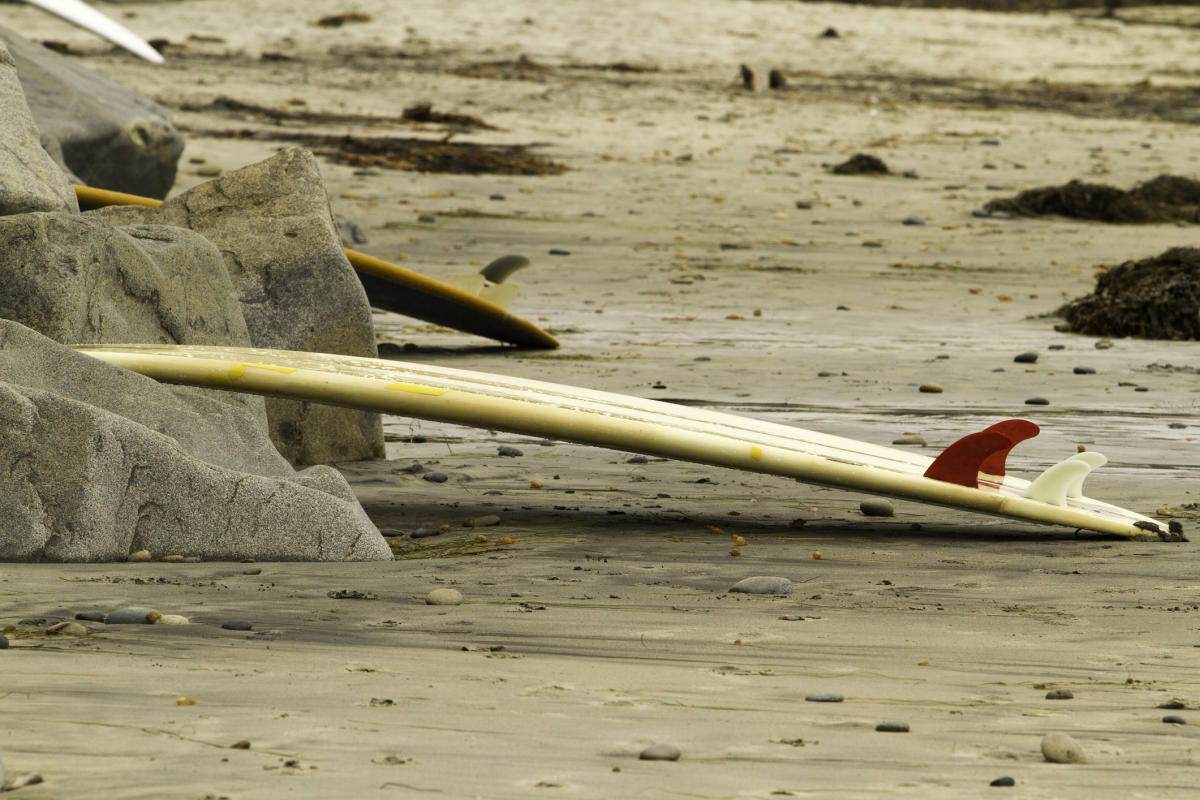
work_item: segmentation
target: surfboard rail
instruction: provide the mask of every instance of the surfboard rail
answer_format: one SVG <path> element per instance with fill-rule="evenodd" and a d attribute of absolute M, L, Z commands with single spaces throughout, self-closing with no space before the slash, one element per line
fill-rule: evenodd
<path fill-rule="evenodd" d="M 925 476 L 934 460 L 921 454 L 736 415 L 578 387 L 435 366 L 357 357 L 246 348 L 146 345 L 101 345 L 77 348 L 80 352 L 165 382 L 309 400 L 518 433 L 788 477 L 805 482 L 919 501 L 1045 524 L 1058 525 L 1132 538 L 1149 537 L 1175 541 L 1184 539 L 1178 522 L 1167 526 L 1136 512 L 1066 491 L 1060 503 L 1026 496 L 1032 483 L 1014 476 L 977 473 L 974 486 Z M 1078 469 L 1063 470 L 1063 486 L 1071 486 Z M 1089 472 L 1093 464 L 1079 461 Z"/>

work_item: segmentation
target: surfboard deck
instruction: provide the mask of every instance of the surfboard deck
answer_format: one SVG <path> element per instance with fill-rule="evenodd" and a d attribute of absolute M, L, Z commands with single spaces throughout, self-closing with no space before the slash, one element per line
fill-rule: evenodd
<path fill-rule="evenodd" d="M 508 311 L 506 307 L 478 295 L 411 270 L 348 248 L 344 251 L 363 285 L 371 306 L 457 330 L 524 347 L 547 349 L 556 349 L 560 345 L 554 337 L 531 322 Z M 76 185 L 75 192 L 81 207 L 92 208 L 110 205 L 137 205 L 156 208 L 163 202 L 153 198 Z"/>
<path fill-rule="evenodd" d="M 224 347 L 148 345 L 79 346 L 78 351 L 164 382 L 302 399 L 542 437 L 788 477 L 806 482 L 947 506 L 1033 522 L 1090 530 L 1122 537 L 1183 541 L 1182 529 L 1176 522 L 1169 526 L 1135 512 L 1070 492 L 1100 460 L 1082 467 L 1057 465 L 1046 471 L 1062 499 L 1060 504 L 1024 496 L 1035 483 L 1008 475 L 977 474 L 973 486 L 925 476 L 937 462 L 921 454 L 746 417 L 571 386 L 429 365 L 316 353 Z M 957 449 L 978 451 L 966 464 L 992 464 L 996 451 L 1011 449 L 1014 439 L 1027 438 L 1027 421 L 1010 421 L 964 439 Z"/>
<path fill-rule="evenodd" d="M 154 48 L 123 25 L 78 0 L 26 0 L 29 4 L 41 9 L 113 43 L 151 63 L 160 64 L 164 63 L 164 59 Z"/>

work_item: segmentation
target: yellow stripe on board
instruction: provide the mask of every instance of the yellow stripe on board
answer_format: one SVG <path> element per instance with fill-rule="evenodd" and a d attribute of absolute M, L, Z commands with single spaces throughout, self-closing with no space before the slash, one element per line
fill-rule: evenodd
<path fill-rule="evenodd" d="M 293 368 L 246 362 L 237 364 L 229 370 L 228 376 L 230 380 L 236 380 L 244 375 L 246 368 L 254 368 L 275 371 L 284 374 L 290 374 L 298 370 Z"/>
<path fill-rule="evenodd" d="M 751 446 L 750 452 L 752 459 L 759 462 L 762 458 L 763 452 L 761 447 L 757 446 Z"/>
<path fill-rule="evenodd" d="M 439 396 L 449 391 L 449 389 L 407 383 L 397 382 L 386 385 L 385 389 L 426 395 Z"/>

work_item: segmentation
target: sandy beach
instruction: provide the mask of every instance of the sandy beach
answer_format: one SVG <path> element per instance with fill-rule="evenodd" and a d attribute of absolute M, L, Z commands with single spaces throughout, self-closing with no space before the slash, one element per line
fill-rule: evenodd
<path fill-rule="evenodd" d="M 252 16 L 230 0 L 176 2 L 95 4 L 148 39 L 164 39 L 165 67 L 141 63 L 27 6 L 5 6 L 9 28 L 63 44 L 86 65 L 168 106 L 187 139 L 178 192 L 298 142 L 318 152 L 334 212 L 356 221 L 369 240 L 356 248 L 444 280 L 513 252 L 531 258 L 512 310 L 555 334 L 560 350 L 519 350 L 383 312 L 374 321 L 386 357 L 534 378 L 698 405 L 887 445 L 906 434 L 923 436 L 927 455 L 1004 417 L 1029 418 L 1043 430 L 1009 457 L 1010 471 L 1028 478 L 1084 447 L 1110 459 L 1087 483 L 1090 496 L 1182 523 L 1196 540 L 1198 345 L 1057 333 L 1054 309 L 1093 288 L 1098 269 L 1197 242 L 1194 224 L 1116 225 L 1066 219 L 973 217 L 988 200 L 1079 178 L 1126 188 L 1164 173 L 1196 177 L 1193 86 L 1200 69 L 1190 8 L 1132 8 L 1107 21 L 1094 9 L 1027 14 L 723 0 L 589 4 L 553 2 L 258 3 Z M 390 563 L 7 564 L 0 572 L 0 622 L 12 643 L 0 656 L 0 756 L 8 779 L 35 770 L 46 780 L 12 793 L 20 798 L 531 797 L 614 798 L 977 797 L 1006 775 L 1023 798 L 1194 797 L 1200 698 L 1196 543 L 1130 542 L 899 501 L 891 518 L 864 517 L 858 495 L 763 476 L 392 416 L 386 420 L 388 459 L 339 466 L 398 556 Z M 407 136 L 450 145 L 502 146 L 510 174 L 416 171 L 363 152 L 350 140 Z M 190 618 L 188 626 L 88 626 L 89 636 L 44 636 L 43 628 L 82 611 L 141 605 Z M 1075 737 L 1089 763 L 1047 764 L 1038 745 L 1051 732 Z M 795 591 L 785 598 L 728 593 L 737 580 L 758 575 L 788 577 Z M 830 168 L 861 152 L 883 159 L 891 175 L 834 175 Z M 487 124 L 403 121 L 402 111 L 420 103 Z M 681 749 L 677 763 L 637 759 L 654 742 Z M 449 587 L 463 593 L 462 605 L 426 605 L 429 591 Z M 329 28 L 318 19 L 351 11 L 366 18 Z M 742 88 L 741 63 L 758 76 L 756 91 Z M 786 76 L 785 89 L 765 88 L 770 69 Z M 805 701 L 813 693 L 841 693 L 842 703 Z M 908 723 L 907 734 L 876 731 L 888 721 Z"/>

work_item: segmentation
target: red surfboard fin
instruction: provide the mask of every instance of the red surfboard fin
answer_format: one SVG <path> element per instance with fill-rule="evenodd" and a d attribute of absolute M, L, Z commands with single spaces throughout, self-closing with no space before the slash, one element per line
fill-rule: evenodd
<path fill-rule="evenodd" d="M 982 431 L 970 434 L 954 442 L 941 453 L 924 473 L 925 477 L 978 489 L 978 476 L 980 472 L 996 476 L 1004 476 L 1007 455 L 1018 443 L 1037 435 L 1040 430 L 1036 424 L 1025 420 L 1013 419 L 1000 422 Z"/>

